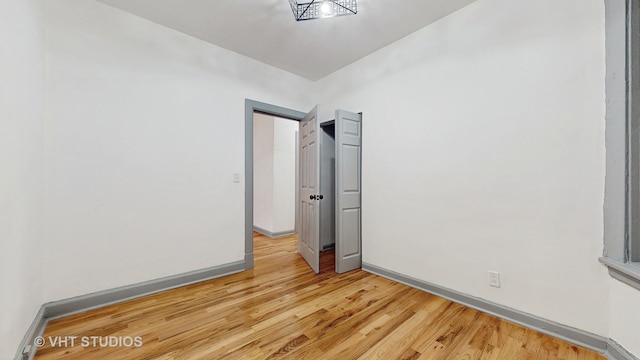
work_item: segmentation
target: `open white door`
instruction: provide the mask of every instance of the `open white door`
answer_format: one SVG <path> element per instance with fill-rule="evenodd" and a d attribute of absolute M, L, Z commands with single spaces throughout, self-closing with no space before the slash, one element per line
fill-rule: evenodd
<path fill-rule="evenodd" d="M 299 151 L 300 185 L 299 190 L 300 212 L 300 227 L 298 235 L 298 251 L 310 266 L 315 273 L 319 273 L 319 254 L 320 250 L 319 221 L 320 217 L 319 206 L 319 159 L 320 155 L 318 143 L 318 138 L 319 122 L 317 118 L 317 107 L 310 111 L 300 123 L 299 140 Z"/>
<path fill-rule="evenodd" d="M 337 110 L 335 124 L 336 168 L 336 273 L 342 273 L 360 268 L 362 264 L 361 229 L 361 145 L 362 115 L 342 110 Z"/>

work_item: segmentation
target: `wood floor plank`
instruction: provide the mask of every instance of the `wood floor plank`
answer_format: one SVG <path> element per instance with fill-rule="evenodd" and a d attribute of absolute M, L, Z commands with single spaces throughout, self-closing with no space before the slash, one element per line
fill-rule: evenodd
<path fill-rule="evenodd" d="M 389 280 L 358 270 L 339 275 L 333 271 L 335 254 L 332 250 L 321 254 L 320 273 L 315 275 L 298 254 L 295 236 L 271 239 L 256 233 L 254 237 L 255 269 L 199 283 L 51 321 L 44 332 L 45 345 L 36 352 L 36 360 L 63 359 L 160 359 L 164 360 L 225 359 L 459 359 L 477 360 L 520 359 L 603 360 L 602 355 Z M 83 346 L 79 339 L 92 336 L 121 339 L 139 337 L 143 342 L 141 347 L 114 346 Z M 54 346 L 50 340 L 67 336 L 78 336 L 75 346 Z"/>

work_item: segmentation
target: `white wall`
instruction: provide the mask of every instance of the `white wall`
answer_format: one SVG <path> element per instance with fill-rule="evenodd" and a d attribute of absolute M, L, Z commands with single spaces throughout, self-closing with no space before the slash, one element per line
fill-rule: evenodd
<path fill-rule="evenodd" d="M 254 114 L 254 226 L 272 233 L 281 233 L 294 231 L 295 225 L 295 176 L 296 162 L 295 134 L 298 129 L 298 122 L 286 119 L 260 114 Z"/>
<path fill-rule="evenodd" d="M 274 232 L 287 232 L 295 229 L 295 199 L 296 191 L 295 182 L 296 160 L 296 130 L 297 132 L 300 124 L 296 121 L 278 118 L 274 118 L 274 184 L 273 193 L 274 215 Z"/>
<path fill-rule="evenodd" d="M 273 232 L 274 218 L 274 156 L 274 121 L 272 116 L 256 113 L 254 116 L 254 141 L 253 145 L 254 161 L 254 170 L 253 213 L 254 214 L 253 225 L 261 229 Z"/>
<path fill-rule="evenodd" d="M 244 173 L 244 100 L 248 98 L 295 109 L 310 108 L 309 81 L 94 1 L 76 0 L 48 0 L 47 5 L 47 101 L 45 230 L 47 240 L 43 247 L 45 253 L 44 296 L 47 301 L 55 300 L 232 262 L 244 260 L 244 177 L 239 185 L 232 182 L 232 173 Z"/>
<path fill-rule="evenodd" d="M 40 251 L 42 232 L 43 161 L 44 54 L 42 12 L 41 2 L 36 0 L 15 1 L 0 0 L 0 43 L 2 47 L 0 58 L 0 295 L 0 358 L 8 359 L 13 357 L 23 336 L 32 322 L 42 302 L 42 273 Z"/>
<path fill-rule="evenodd" d="M 335 73 L 317 84 L 324 109 L 363 110 L 363 261 L 368 263 L 604 336 L 608 334 L 609 277 L 597 259 L 603 247 L 604 129 L 604 3 L 599 0 L 534 1 L 522 0 L 481 0 Z M 501 272 L 502 289 L 488 287 L 488 270 Z M 333 116 L 325 111 L 321 119 Z"/>
<path fill-rule="evenodd" d="M 640 325 L 640 291 L 633 288 L 614 279 L 610 279 L 611 284 L 610 293 L 611 298 L 610 303 L 610 337 L 635 355 L 640 356 Z"/>

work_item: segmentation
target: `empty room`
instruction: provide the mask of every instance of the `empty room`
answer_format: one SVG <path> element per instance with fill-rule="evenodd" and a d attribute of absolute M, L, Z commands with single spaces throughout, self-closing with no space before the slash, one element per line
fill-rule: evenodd
<path fill-rule="evenodd" d="M 0 359 L 604 359 L 639 360 L 640 347 L 640 0 L 70 0 L 0 0 L 0 319 Z"/>

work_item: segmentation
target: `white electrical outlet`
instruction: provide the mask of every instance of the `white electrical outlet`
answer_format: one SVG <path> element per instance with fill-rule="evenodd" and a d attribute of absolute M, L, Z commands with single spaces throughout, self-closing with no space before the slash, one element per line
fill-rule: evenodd
<path fill-rule="evenodd" d="M 238 173 L 234 173 L 233 176 L 233 183 L 240 183 L 240 174 Z"/>
<path fill-rule="evenodd" d="M 489 271 L 489 285 L 493 287 L 499 288 L 501 287 L 500 282 L 500 276 L 499 272 L 493 271 Z"/>

